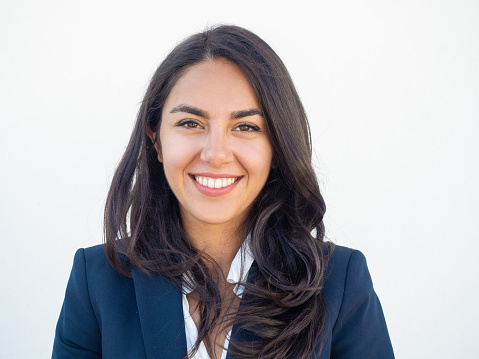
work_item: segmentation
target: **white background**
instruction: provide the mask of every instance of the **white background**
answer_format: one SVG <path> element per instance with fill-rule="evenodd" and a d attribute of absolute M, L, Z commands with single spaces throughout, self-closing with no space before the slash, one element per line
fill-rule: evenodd
<path fill-rule="evenodd" d="M 478 216 L 479 184 L 479 4 L 476 0 L 330 1 L 307 2 L 255 1 L 31 1 L 3 0 L 0 4 L 0 231 L 0 358 L 49 358 L 56 324 L 75 249 L 102 242 L 102 211 L 112 174 L 126 146 L 140 102 L 152 73 L 171 48 L 185 37 L 215 23 L 232 23 L 251 29 L 270 43 L 288 66 L 310 118 L 318 174 L 328 207 L 326 222 L 329 238 L 339 244 L 361 249 L 366 255 L 377 293 L 382 302 L 397 358 L 477 358 L 479 301 L 477 252 L 479 248 Z"/>

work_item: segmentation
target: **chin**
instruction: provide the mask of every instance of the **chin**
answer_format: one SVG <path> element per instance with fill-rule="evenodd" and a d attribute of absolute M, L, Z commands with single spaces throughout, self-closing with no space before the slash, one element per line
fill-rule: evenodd
<path fill-rule="evenodd" d="M 238 222 L 240 223 L 243 221 L 238 221 L 237 219 L 229 217 L 221 216 L 210 216 L 206 217 L 201 217 L 197 218 L 200 222 L 205 224 L 212 225 L 225 225 L 229 223 L 233 224 Z"/>
<path fill-rule="evenodd" d="M 228 213 L 224 210 L 219 209 L 215 210 L 209 209 L 205 209 L 201 211 L 198 211 L 198 213 L 190 213 L 190 219 L 198 224 L 209 225 L 224 225 L 237 226 L 244 222 L 245 218 L 244 212 L 238 213 Z"/>

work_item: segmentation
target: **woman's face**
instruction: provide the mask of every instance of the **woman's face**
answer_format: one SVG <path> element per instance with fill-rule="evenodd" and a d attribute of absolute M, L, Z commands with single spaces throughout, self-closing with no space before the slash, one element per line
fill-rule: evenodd
<path fill-rule="evenodd" d="M 239 226 L 246 218 L 253 202 L 265 184 L 270 171 L 272 159 L 272 148 L 266 130 L 266 123 L 253 89 L 244 73 L 237 65 L 222 59 L 216 59 L 203 62 L 190 67 L 174 86 L 163 107 L 161 124 L 159 134 L 159 159 L 163 162 L 166 178 L 179 203 L 183 223 L 192 229 L 197 225 L 218 225 Z"/>

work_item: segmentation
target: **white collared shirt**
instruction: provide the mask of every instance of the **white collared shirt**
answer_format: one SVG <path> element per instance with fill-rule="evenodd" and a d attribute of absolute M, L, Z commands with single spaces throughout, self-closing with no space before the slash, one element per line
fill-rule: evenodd
<path fill-rule="evenodd" d="M 228 283 L 237 284 L 233 290 L 236 295 L 241 298 L 244 291 L 244 286 L 236 283 L 242 282 L 246 282 L 248 274 L 254 259 L 251 253 L 249 244 L 250 236 L 248 236 L 233 259 L 227 278 Z M 188 301 L 185 293 L 189 293 L 192 291 L 183 284 L 183 290 L 182 301 L 186 336 L 187 350 L 190 351 L 194 345 L 198 337 L 198 330 L 190 314 Z M 192 359 L 210 359 L 205 346 L 202 341 L 197 351 Z M 221 359 L 226 359 L 227 350 L 231 333 L 231 329 L 226 338 L 225 345 L 225 348 L 222 353 Z M 183 276 L 185 281 L 190 280 L 187 274 Z"/>

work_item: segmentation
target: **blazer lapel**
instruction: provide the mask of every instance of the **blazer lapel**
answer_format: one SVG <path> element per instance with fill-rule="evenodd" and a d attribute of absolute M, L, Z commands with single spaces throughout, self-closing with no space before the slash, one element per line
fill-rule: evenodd
<path fill-rule="evenodd" d="M 136 271 L 132 271 L 142 333 L 143 335 L 145 348 L 148 358 L 155 359 L 167 358 L 168 359 L 181 359 L 185 357 L 187 353 L 186 339 L 182 306 L 182 294 L 168 279 L 160 277 L 152 278 L 142 272 Z"/>

